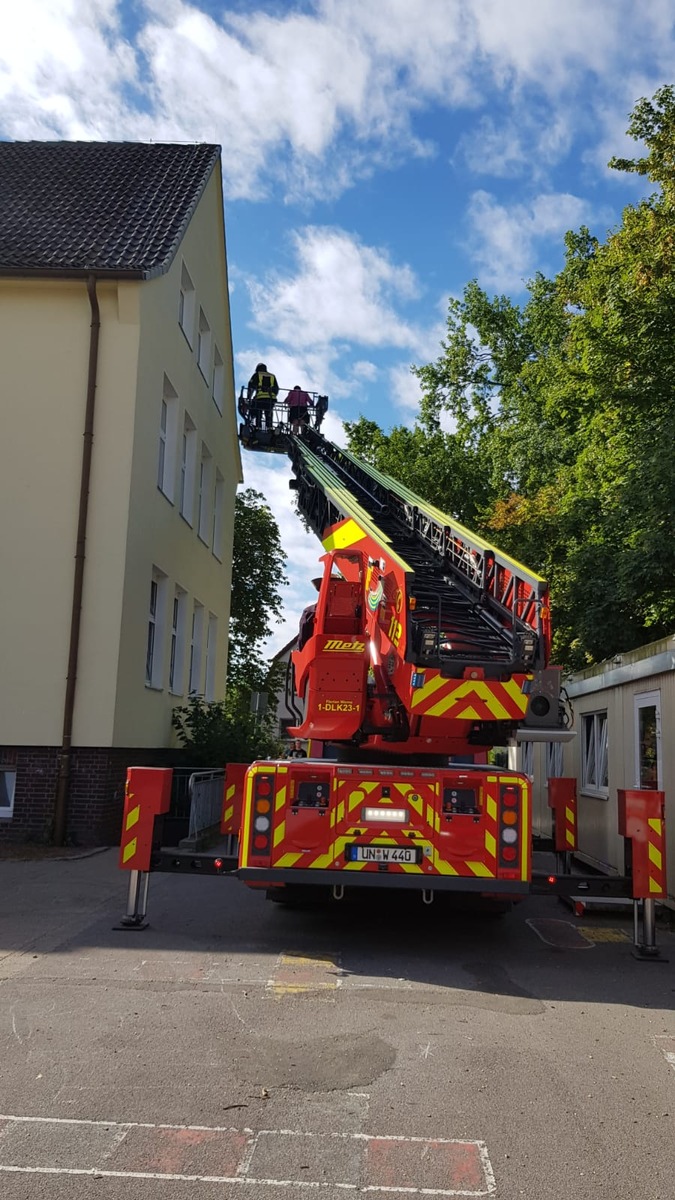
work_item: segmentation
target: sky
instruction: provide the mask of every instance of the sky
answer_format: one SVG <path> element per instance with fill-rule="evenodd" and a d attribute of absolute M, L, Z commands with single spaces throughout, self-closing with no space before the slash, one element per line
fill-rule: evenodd
<path fill-rule="evenodd" d="M 675 80 L 675 6 L 666 0 L 413 0 L 93 0 L 0 0 L 0 138 L 9 139 L 200 141 L 221 144 L 236 390 L 261 359 L 275 372 L 281 387 L 301 386 L 330 396 L 325 436 L 344 443 L 343 422 L 364 414 L 385 426 L 414 423 L 420 391 L 409 367 L 434 360 L 440 352 L 448 303 L 474 277 L 488 291 L 523 301 L 526 279 L 561 268 L 564 232 L 585 223 L 601 240 L 620 220 L 623 207 L 640 199 L 642 181 L 607 169 L 612 154 L 634 156 L 638 148 L 624 135 L 635 100 Z M 284 622 L 277 626 L 267 650 L 274 652 L 294 635 L 300 610 L 311 601 L 321 546 L 301 526 L 291 507 L 286 460 L 243 451 L 245 484 L 262 492 L 275 514 L 289 559 Z"/>

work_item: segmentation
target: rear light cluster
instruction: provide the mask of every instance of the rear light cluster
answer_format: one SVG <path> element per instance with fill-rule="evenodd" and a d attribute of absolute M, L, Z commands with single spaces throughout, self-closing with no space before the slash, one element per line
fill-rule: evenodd
<path fill-rule="evenodd" d="M 252 822 L 251 827 L 251 851 L 253 855 L 268 856 L 271 848 L 273 803 L 273 791 L 274 775 L 257 774 L 254 781 Z"/>
<path fill-rule="evenodd" d="M 499 862 L 501 867 L 514 868 L 518 860 L 520 836 L 520 790 L 518 786 L 513 784 L 503 784 L 500 789 L 500 817 Z"/>

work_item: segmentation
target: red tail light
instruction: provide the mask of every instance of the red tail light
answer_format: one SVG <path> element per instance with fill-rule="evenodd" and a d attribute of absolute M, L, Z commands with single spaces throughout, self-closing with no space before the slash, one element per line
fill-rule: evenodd
<path fill-rule="evenodd" d="M 273 794 L 274 780 L 274 775 L 259 774 L 255 776 L 253 788 L 253 800 L 251 818 L 250 845 L 250 852 L 252 857 L 263 857 L 268 858 L 271 852 L 272 826 L 272 806 L 271 799 Z"/>
<path fill-rule="evenodd" d="M 521 798 L 520 787 L 515 784 L 501 784 L 500 792 L 499 849 L 498 847 L 499 866 L 512 875 L 516 874 L 515 868 L 518 861 L 522 833 L 521 828 Z"/>

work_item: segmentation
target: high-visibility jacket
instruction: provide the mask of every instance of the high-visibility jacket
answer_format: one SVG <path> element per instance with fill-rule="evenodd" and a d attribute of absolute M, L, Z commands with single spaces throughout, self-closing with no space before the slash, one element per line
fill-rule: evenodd
<path fill-rule="evenodd" d="M 275 375 L 271 372 L 255 371 L 248 383 L 248 397 L 259 399 L 272 399 L 276 398 L 279 388 Z"/>

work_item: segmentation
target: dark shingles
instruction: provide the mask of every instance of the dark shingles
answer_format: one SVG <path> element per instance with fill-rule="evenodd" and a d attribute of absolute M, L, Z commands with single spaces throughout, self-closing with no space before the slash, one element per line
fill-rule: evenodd
<path fill-rule="evenodd" d="M 0 142 L 0 274 L 97 272 L 114 275 L 131 273 L 146 278 L 166 272 L 220 154 L 219 146 L 96 142 Z"/>

